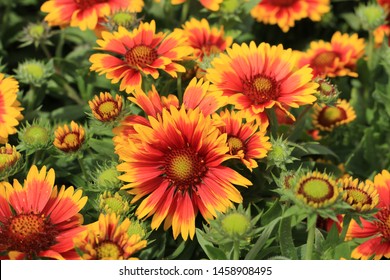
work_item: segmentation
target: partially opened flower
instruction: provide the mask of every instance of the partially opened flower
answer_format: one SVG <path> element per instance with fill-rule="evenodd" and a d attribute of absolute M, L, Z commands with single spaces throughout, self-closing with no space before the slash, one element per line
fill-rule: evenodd
<path fill-rule="evenodd" d="M 322 40 L 316 41 L 311 41 L 309 49 L 305 52 L 301 53 L 301 56 L 298 62 L 298 66 L 301 67 L 308 64 L 313 70 L 313 76 L 329 77 L 346 76 L 357 77 L 358 75 L 355 70 L 357 61 L 364 55 L 365 47 L 365 43 L 363 38 L 359 38 L 357 33 L 351 35 L 337 31 L 332 37 L 330 43 Z"/>
<path fill-rule="evenodd" d="M 151 224 L 152 229 L 156 229 L 164 222 L 164 230 L 172 227 L 174 239 L 181 235 L 184 240 L 195 236 L 195 221 L 198 210 L 207 221 L 217 216 L 217 212 L 224 212 L 233 205 L 232 202 L 242 202 L 242 196 L 234 185 L 246 186 L 251 185 L 251 182 L 232 169 L 221 164 L 233 156 L 228 155 L 228 148 L 226 144 L 227 135 L 220 133 L 210 116 L 205 116 L 199 109 L 187 110 L 183 107 L 179 110 L 172 106 L 169 111 L 163 108 L 162 114 L 156 118 L 149 116 L 149 124 L 138 124 L 134 125 L 135 130 L 132 136 L 123 144 L 124 148 L 117 148 L 117 152 L 123 161 L 117 169 L 125 173 L 118 178 L 128 183 L 122 188 L 134 196 L 132 203 L 141 201 L 136 211 L 138 219 L 153 216 Z"/>
<path fill-rule="evenodd" d="M 209 22 L 205 19 L 198 20 L 194 18 L 192 18 L 183 24 L 184 35 L 188 38 L 189 45 L 194 48 L 194 54 L 195 58 L 201 61 L 204 56 L 209 56 L 213 54 L 218 54 L 224 51 L 228 47 L 232 44 L 232 37 L 228 36 L 225 36 L 223 27 L 219 28 L 215 27 L 210 28 Z"/>
<path fill-rule="evenodd" d="M 100 95 L 95 95 L 94 99 L 88 102 L 90 107 L 92 111 L 93 116 L 98 120 L 102 122 L 107 122 L 114 121 L 118 117 L 121 112 L 123 103 L 121 95 L 117 95 L 114 97 L 108 92 L 101 92 Z"/>
<path fill-rule="evenodd" d="M 72 239 L 84 229 L 81 225 L 83 221 L 83 217 L 79 212 L 87 202 L 87 197 L 82 197 L 82 190 L 76 190 L 72 187 L 64 187 L 58 188 L 54 185 L 55 177 L 55 173 L 53 169 L 47 170 L 45 165 L 39 170 L 34 164 L 30 169 L 22 186 L 16 179 L 12 185 L 6 182 L 0 182 L 0 251 L 7 254 L 7 258 L 14 259 L 35 259 L 39 258 L 62 259 L 77 259 L 79 258 L 74 248 Z"/>
<path fill-rule="evenodd" d="M 262 0 L 251 11 L 251 15 L 258 21 L 267 24 L 276 24 L 281 28 L 283 32 L 288 32 L 290 28 L 294 27 L 296 21 L 298 21 L 304 18 L 309 18 L 313 21 L 320 21 L 324 14 L 330 11 L 330 0 Z"/>
<path fill-rule="evenodd" d="M 1 146 L 0 149 L 0 181 L 14 174 L 17 170 L 17 164 L 21 158 L 21 154 L 16 150 L 16 147 L 6 143 L 5 146 Z"/>
<path fill-rule="evenodd" d="M 23 109 L 17 99 L 17 93 L 19 89 L 19 83 L 12 77 L 7 77 L 6 79 L 4 74 L 0 73 L 0 143 L 4 143 L 8 142 L 8 136 L 16 133 L 17 131 L 15 127 L 19 124 L 19 121 L 23 119 L 21 112 Z"/>
<path fill-rule="evenodd" d="M 42 4 L 41 9 L 42 12 L 48 13 L 44 19 L 51 26 L 67 26 L 78 27 L 82 30 L 91 29 L 91 30 L 95 29 L 100 19 L 104 19 L 104 17 L 108 16 L 114 11 L 122 9 L 130 8 L 140 0 L 48 0 Z"/>
<path fill-rule="evenodd" d="M 86 226 L 86 230 L 74 239 L 74 245 L 81 256 L 82 259 L 89 260 L 121 260 L 138 259 L 132 255 L 146 247 L 147 243 L 139 234 L 128 234 L 128 230 L 131 225 L 131 221 L 126 217 L 123 221 L 114 213 L 105 215 L 100 214 L 98 221 Z"/>
<path fill-rule="evenodd" d="M 352 251 L 351 257 L 357 259 L 368 259 L 372 258 L 377 260 L 383 257 L 390 258 L 390 173 L 386 170 L 384 170 L 374 177 L 374 186 L 379 195 L 379 202 L 377 206 L 379 211 L 373 216 L 377 219 L 373 221 L 368 221 L 361 218 L 362 227 L 355 221 L 351 221 L 347 234 L 347 238 L 365 238 L 366 240 Z"/>
<path fill-rule="evenodd" d="M 326 104 L 318 105 L 316 104 L 313 108 L 314 110 L 312 116 L 312 122 L 314 127 L 322 131 L 331 131 L 335 128 L 349 123 L 356 119 L 356 114 L 354 109 L 348 101 L 339 99 L 334 106 L 324 105 Z"/>
<path fill-rule="evenodd" d="M 80 149 L 85 139 L 85 131 L 82 126 L 72 121 L 69 127 L 66 123 L 64 126 L 60 126 L 56 129 L 55 134 L 54 145 L 60 150 L 64 152 L 74 152 Z"/>
<path fill-rule="evenodd" d="M 377 191 L 372 181 L 368 180 L 361 182 L 357 179 L 353 179 L 350 175 L 349 177 L 342 179 L 342 189 L 343 191 L 342 196 L 343 200 L 349 204 L 355 211 L 360 212 L 366 212 L 372 210 L 376 207 L 379 202 L 379 196 Z"/>
<path fill-rule="evenodd" d="M 253 41 L 248 45 L 244 43 L 241 45 L 233 44 L 232 48 L 227 48 L 227 54 L 222 54 L 212 61 L 213 68 L 207 70 L 206 78 L 214 84 L 229 98 L 229 103 L 235 105 L 236 109 L 245 111 L 248 121 L 255 119 L 267 125 L 268 121 L 265 110 L 274 106 L 281 108 L 286 114 L 294 118 L 285 107 L 291 107 L 296 108 L 301 105 L 313 103 L 316 99 L 314 95 L 319 84 L 312 82 L 311 69 L 306 66 L 296 69 L 296 54 L 290 49 L 284 49 L 282 45 L 272 46 L 266 43 L 261 43 L 258 47 Z"/>
<path fill-rule="evenodd" d="M 173 32 L 169 34 L 160 32 L 156 34 L 156 28 L 154 19 L 149 23 L 142 23 L 131 32 L 120 26 L 116 32 L 102 32 L 102 39 L 96 41 L 102 53 L 93 54 L 90 58 L 91 65 L 90 70 L 98 72 L 100 74 L 106 74 L 106 78 L 117 84 L 120 80 L 120 90 L 129 93 L 142 85 L 142 74 L 151 76 L 156 80 L 159 76 L 159 68 L 173 77 L 177 77 L 177 72 L 185 72 L 185 67 L 177 63 L 192 53 L 192 48 L 185 43 L 185 39 L 180 32 Z"/>
<path fill-rule="evenodd" d="M 229 148 L 229 153 L 238 157 L 238 158 L 250 171 L 258 166 L 257 160 L 266 157 L 268 152 L 271 148 L 271 144 L 269 141 L 269 137 L 265 136 L 267 130 L 263 127 L 253 123 L 245 123 L 245 120 L 242 116 L 242 112 L 237 112 L 225 110 L 220 113 L 220 116 L 215 115 L 215 118 L 220 119 L 224 125 L 220 127 L 221 132 L 227 134 L 227 144 Z"/>

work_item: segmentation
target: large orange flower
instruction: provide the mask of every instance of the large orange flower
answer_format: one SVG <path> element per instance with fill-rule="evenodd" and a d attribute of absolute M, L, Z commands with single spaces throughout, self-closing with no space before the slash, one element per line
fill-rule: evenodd
<path fill-rule="evenodd" d="M 122 188 L 129 189 L 130 194 L 134 195 L 132 203 L 142 200 L 136 211 L 136 215 L 140 218 L 153 216 L 151 227 L 156 230 L 165 219 L 164 230 L 172 227 L 174 239 L 180 234 L 185 241 L 189 236 L 192 240 L 195 233 L 195 220 L 198 210 L 207 221 L 217 216 L 217 212 L 224 212 L 233 205 L 232 202 L 242 202 L 242 196 L 233 184 L 243 186 L 251 185 L 251 182 L 232 169 L 222 165 L 224 161 L 234 156 L 228 155 L 228 148 L 226 144 L 227 135 L 220 133 L 210 116 L 204 116 L 199 109 L 187 110 L 183 107 L 179 110 L 172 106 L 170 110 L 164 109 L 158 118 L 149 117 L 149 125 L 138 124 L 134 126 L 135 130 L 134 135 L 127 140 L 124 148 L 117 150 L 120 157 L 124 162 L 118 166 L 118 170 L 125 173 L 118 178 L 128 183 Z"/>
<path fill-rule="evenodd" d="M 301 67 L 308 64 L 313 70 L 314 76 L 328 77 L 347 76 L 357 77 L 358 75 L 355 71 L 357 61 L 363 56 L 365 48 L 364 38 L 358 38 L 357 34 L 350 35 L 346 34 L 341 34 L 340 32 L 336 32 L 332 37 L 330 42 L 326 42 L 322 40 L 310 42 L 310 47 L 307 51 L 301 54 L 301 57 L 298 62 L 298 66 Z"/>
<path fill-rule="evenodd" d="M 317 99 L 314 95 L 319 84 L 312 82 L 311 69 L 307 66 L 296 69 L 296 54 L 290 49 L 285 50 L 282 45 L 272 46 L 266 43 L 262 43 L 258 46 L 252 41 L 249 46 L 244 43 L 241 45 L 233 44 L 232 48 L 227 48 L 227 54 L 222 54 L 211 62 L 213 67 L 207 70 L 206 78 L 213 83 L 229 97 L 229 103 L 235 105 L 237 109 L 243 110 L 247 113 L 246 117 L 250 122 L 254 119 L 261 121 L 266 125 L 268 121 L 265 110 L 276 105 L 293 118 L 286 108 L 312 103 Z"/>
<path fill-rule="evenodd" d="M 203 56 L 209 56 L 213 54 L 217 54 L 223 52 L 228 47 L 232 44 L 232 37 L 228 36 L 225 36 L 223 27 L 219 28 L 215 27 L 210 28 L 209 22 L 205 19 L 198 20 L 192 17 L 189 21 L 185 22 L 183 26 L 184 34 L 188 39 L 190 46 L 194 48 L 194 54 L 197 59 L 202 60 Z"/>
<path fill-rule="evenodd" d="M 322 16 L 330 10 L 330 0 L 263 0 L 251 10 L 251 14 L 257 21 L 272 25 L 277 24 L 281 28 L 283 32 L 288 32 L 290 28 L 294 26 L 296 21 L 298 21 L 304 18 L 309 18 L 313 21 L 320 21 Z"/>
<path fill-rule="evenodd" d="M 17 131 L 15 127 L 18 125 L 20 120 L 23 119 L 21 112 L 23 109 L 20 105 L 19 101 L 17 101 L 17 93 L 19 89 L 19 85 L 17 81 L 12 77 L 4 78 L 4 74 L 0 73 L 0 143 L 6 143 L 8 140 L 8 136 L 16 133 Z"/>
<path fill-rule="evenodd" d="M 185 67 L 177 63 L 187 56 L 192 53 L 192 48 L 185 44 L 185 38 L 181 36 L 181 33 L 173 32 L 168 35 L 161 32 L 155 34 L 156 28 L 154 19 L 149 23 L 142 23 L 131 32 L 120 26 L 117 32 L 112 33 L 108 32 L 102 32 L 102 39 L 96 41 L 104 53 L 93 54 L 90 58 L 92 65 L 90 69 L 106 76 L 113 83 L 118 83 L 121 79 L 120 90 L 125 90 L 129 93 L 136 88 L 140 87 L 142 83 L 142 74 L 150 75 L 156 80 L 159 76 L 159 69 L 163 70 L 173 77 L 177 77 L 177 72 L 185 72 Z"/>
<path fill-rule="evenodd" d="M 62 259 L 75 259 L 79 258 L 74 248 L 72 239 L 83 230 L 82 224 L 83 218 L 79 213 L 87 201 L 87 197 L 82 197 L 82 190 L 75 191 L 73 187 L 66 188 L 63 186 L 59 189 L 54 185 L 55 173 L 51 168 L 47 173 L 45 165 L 40 171 L 34 164 L 28 173 L 27 177 L 22 186 L 17 180 L 14 180 L 13 186 L 6 182 L 0 183 L 0 252 L 7 253 L 7 257 L 11 259 L 32 259 L 39 258 Z"/>
<path fill-rule="evenodd" d="M 98 221 L 86 226 L 86 230 L 74 239 L 74 244 L 80 253 L 82 259 L 91 260 L 120 260 L 137 259 L 133 255 L 138 251 L 146 247 L 148 241 L 141 239 L 144 238 L 137 234 L 129 234 L 128 231 L 131 226 L 131 221 L 126 217 L 122 222 L 119 217 L 114 213 L 105 215 L 100 213 Z"/>
<path fill-rule="evenodd" d="M 41 11 L 48 13 L 44 19 L 47 21 L 50 26 L 71 26 L 78 27 L 82 30 L 91 29 L 95 29 L 99 20 L 104 20 L 105 17 L 110 15 L 112 12 L 124 9 L 135 12 L 141 12 L 144 4 L 142 0 L 49 0 L 41 5 Z"/>
<path fill-rule="evenodd" d="M 373 221 L 368 221 L 361 218 L 362 228 L 354 221 L 352 221 L 348 229 L 347 238 L 369 238 L 354 249 L 351 256 L 357 259 L 370 259 L 368 258 L 380 259 L 383 257 L 390 258 L 390 174 L 387 170 L 383 170 L 382 172 L 374 177 L 374 185 L 379 195 L 379 203 L 376 207 L 380 210 L 373 216 L 377 219 Z"/>

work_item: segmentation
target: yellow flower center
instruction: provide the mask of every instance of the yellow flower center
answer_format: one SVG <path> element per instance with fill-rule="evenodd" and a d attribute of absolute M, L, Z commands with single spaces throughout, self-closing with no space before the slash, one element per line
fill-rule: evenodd
<path fill-rule="evenodd" d="M 323 207 L 334 203 L 337 198 L 339 193 L 336 183 L 332 180 L 323 176 L 325 175 L 314 173 L 305 178 L 301 179 L 297 187 L 297 197 L 301 198 L 306 204 L 312 207 L 317 208 Z"/>
<path fill-rule="evenodd" d="M 51 224 L 49 220 L 44 217 L 43 215 L 30 213 L 31 214 L 20 214 L 11 218 L 0 225 L 0 230 L 1 234 L 0 241 L 2 248 L 8 251 L 18 251 L 26 253 L 28 258 L 32 258 L 41 251 L 48 250 L 52 245 L 56 243 L 56 236 L 59 234 L 54 225 Z"/>
<path fill-rule="evenodd" d="M 182 149 L 172 150 L 166 158 L 166 163 L 165 168 L 167 177 L 171 182 L 179 187 L 183 186 L 185 189 L 189 186 L 192 186 L 198 184 L 203 176 L 207 169 L 205 165 L 203 160 L 190 148 L 184 148 Z"/>
<path fill-rule="evenodd" d="M 348 196 L 352 198 L 354 203 L 368 204 L 366 203 L 371 204 L 371 198 L 367 193 L 355 188 L 347 188 L 346 190 L 348 194 Z"/>
<path fill-rule="evenodd" d="M 126 54 L 125 55 L 125 59 L 127 63 L 131 66 L 136 67 L 143 67 L 151 65 L 157 58 L 158 56 L 156 50 L 148 46 L 142 45 L 138 45 L 128 50 Z"/>
<path fill-rule="evenodd" d="M 375 215 L 376 217 L 379 221 L 376 221 L 374 222 L 376 226 L 377 226 L 382 235 L 386 240 L 390 241 L 390 208 L 386 207 L 384 207 Z"/>
<path fill-rule="evenodd" d="M 328 67 L 332 66 L 333 63 L 337 56 L 337 54 L 333 51 L 325 51 L 320 53 L 316 56 L 315 56 L 311 63 L 312 66 L 318 68 L 323 68 L 328 66 Z"/>
<path fill-rule="evenodd" d="M 228 214 L 223 218 L 222 223 L 222 227 L 226 233 L 230 236 L 241 236 L 246 233 L 250 225 L 250 222 L 248 218 L 244 215 L 240 213 L 230 213 L 232 214 Z"/>
<path fill-rule="evenodd" d="M 336 107 L 327 106 L 323 108 L 319 114 L 318 119 L 318 123 L 323 126 L 325 127 L 329 127 L 336 124 L 341 121 L 347 119 L 347 115 L 345 110 L 342 108 L 336 106 Z"/>
<path fill-rule="evenodd" d="M 280 86 L 275 79 L 264 76 L 260 74 L 255 76 L 252 80 L 248 81 L 243 81 L 243 91 L 246 96 L 255 104 L 253 105 L 263 104 L 271 100 L 275 100 L 279 95 Z"/>
<path fill-rule="evenodd" d="M 328 196 L 330 190 L 327 182 L 322 180 L 317 179 L 313 179 L 309 181 L 308 181 L 303 184 L 303 192 L 314 200 L 316 200 L 320 201 Z"/>
<path fill-rule="evenodd" d="M 96 249 L 97 259 L 105 259 L 118 260 L 122 255 L 122 250 L 117 244 L 110 241 L 103 241 Z"/>
<path fill-rule="evenodd" d="M 63 140 L 64 143 L 71 147 L 75 147 L 79 145 L 79 134 L 74 132 L 72 132 L 67 134 L 66 134 Z"/>
<path fill-rule="evenodd" d="M 244 149 L 244 145 L 241 139 L 237 138 L 238 137 L 230 136 L 227 141 L 229 147 L 230 153 L 234 155 L 238 153 L 239 151 Z"/>
<path fill-rule="evenodd" d="M 290 6 L 296 2 L 298 0 L 269 0 L 270 4 L 274 6 Z"/>

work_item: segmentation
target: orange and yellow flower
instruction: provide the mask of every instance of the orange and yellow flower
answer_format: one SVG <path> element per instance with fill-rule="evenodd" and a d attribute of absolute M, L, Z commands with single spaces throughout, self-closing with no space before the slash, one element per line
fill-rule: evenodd
<path fill-rule="evenodd" d="M 377 206 L 379 211 L 373 216 L 377 219 L 373 221 L 368 221 L 362 218 L 361 219 L 362 227 L 360 227 L 356 221 L 351 221 L 347 234 L 347 238 L 369 238 L 352 251 L 351 257 L 357 259 L 362 259 L 364 260 L 372 258 L 376 260 L 383 257 L 390 258 L 390 173 L 386 170 L 384 170 L 374 177 L 374 185 L 379 195 L 379 202 Z"/>
<path fill-rule="evenodd" d="M 4 143 L 8 142 L 8 136 L 16 133 L 17 131 L 15 127 L 19 124 L 19 121 L 23 119 L 21 112 L 23 109 L 17 99 L 17 93 L 19 89 L 19 85 L 17 81 L 12 77 L 7 77 L 6 79 L 4 74 L 0 73 L 0 143 Z"/>
<path fill-rule="evenodd" d="M 79 150 L 84 142 L 85 138 L 85 131 L 82 126 L 72 121 L 70 127 L 70 128 L 66 124 L 62 127 L 60 126 L 56 129 L 55 134 L 54 145 L 59 149 L 64 152 L 73 152 Z"/>
<path fill-rule="evenodd" d="M 181 235 L 184 240 L 195 236 L 195 221 L 198 211 L 207 220 L 213 219 L 220 212 L 224 212 L 233 206 L 232 202 L 240 203 L 243 198 L 234 185 L 246 186 L 251 185 L 251 182 L 232 169 L 221 164 L 233 156 L 228 154 L 229 149 L 226 144 L 227 140 L 227 134 L 221 134 L 210 116 L 205 116 L 198 108 L 194 110 L 187 110 L 183 107 L 179 110 L 171 105 L 170 110 L 163 109 L 161 115 L 157 118 L 149 116 L 149 124 L 145 125 L 139 124 L 135 125 L 135 131 L 125 144 L 125 148 L 116 150 L 123 162 L 116 168 L 120 171 L 125 173 L 118 178 L 128 183 L 122 188 L 134 196 L 132 203 L 142 200 L 135 213 L 139 219 L 152 216 L 151 229 L 157 229 L 165 219 L 164 230 L 172 227 L 174 239 Z"/>
<path fill-rule="evenodd" d="M 126 9 L 135 12 L 141 12 L 144 4 L 142 0 L 49 0 L 42 4 L 41 9 L 42 12 L 48 13 L 44 19 L 51 26 L 59 26 L 63 27 L 67 26 L 78 27 L 82 30 L 90 29 L 94 31 L 99 21 L 104 20 L 105 17 L 110 15 L 115 11 Z"/>
<path fill-rule="evenodd" d="M 322 131 L 331 131 L 335 128 L 349 123 L 356 119 L 356 114 L 354 109 L 348 101 L 339 99 L 335 105 L 331 106 L 323 104 L 319 105 L 317 104 L 313 107 L 312 122 L 314 127 Z"/>
<path fill-rule="evenodd" d="M 53 169 L 46 171 L 46 166 L 43 166 L 40 171 L 34 164 L 30 169 L 24 182 L 23 186 L 15 179 L 12 185 L 6 182 L 0 182 L 0 251 L 7 254 L 7 258 L 12 259 L 32 259 L 39 258 L 62 259 L 80 259 L 74 249 L 72 238 L 84 230 L 82 226 L 83 218 L 79 211 L 83 208 L 87 201 L 87 197 L 82 197 L 82 190 L 76 190 L 72 187 L 65 188 L 65 186 L 58 188 L 54 185 L 55 177 L 55 173 Z"/>
<path fill-rule="evenodd" d="M 121 91 L 125 90 L 128 93 L 141 86 L 142 82 L 142 74 L 151 76 L 156 80 L 159 76 L 158 68 L 164 71 L 173 77 L 177 77 L 177 72 L 185 72 L 185 67 L 177 63 L 192 53 L 192 48 L 186 44 L 186 40 L 181 34 L 181 32 L 173 32 L 169 34 L 160 32 L 156 34 L 156 28 L 155 21 L 153 20 L 149 23 L 140 23 L 139 27 L 130 32 L 126 29 L 120 26 L 116 32 L 102 32 L 102 40 L 97 40 L 97 44 L 101 47 L 97 48 L 105 52 L 94 54 L 90 57 L 91 66 L 90 70 L 98 72 L 100 74 L 106 74 L 106 78 L 111 80 L 112 83 L 118 83 L 121 79 L 120 88 Z"/>
<path fill-rule="evenodd" d="M 12 170 L 13 168 L 17 163 L 21 157 L 21 155 L 16 149 L 16 147 L 6 143 L 5 146 L 0 147 L 0 180 L 2 180 L 5 175 L 10 173 L 8 171 Z"/>
<path fill-rule="evenodd" d="M 252 41 L 249 46 L 244 43 L 241 45 L 233 44 L 232 48 L 227 48 L 227 54 L 222 54 L 211 62 L 213 67 L 207 70 L 206 78 L 224 92 L 224 95 L 229 96 L 229 103 L 235 105 L 236 109 L 245 111 L 247 120 L 251 121 L 255 119 L 266 124 L 269 122 L 264 110 L 276 106 L 283 110 L 286 114 L 293 118 L 286 108 L 291 107 L 297 108 L 301 105 L 313 103 L 316 99 L 314 95 L 319 84 L 313 82 L 311 73 L 312 69 L 305 65 L 297 70 L 296 63 L 297 55 L 290 49 L 284 49 L 282 45 L 272 46 L 266 43 L 262 43 L 258 46 Z"/>
<path fill-rule="evenodd" d="M 123 221 L 114 213 L 105 215 L 101 213 L 97 221 L 86 226 L 87 229 L 74 239 L 74 245 L 80 253 L 82 259 L 89 260 L 123 260 L 138 259 L 132 256 L 140 250 L 146 247 L 147 241 L 142 239 L 142 237 L 138 234 L 129 235 L 128 230 L 131 225 L 131 221 L 126 217 Z"/>
<path fill-rule="evenodd" d="M 252 17 L 258 21 L 267 24 L 275 25 L 276 23 L 281 28 L 283 32 L 288 32 L 290 28 L 294 27 L 296 21 L 298 21 L 304 18 L 309 18 L 313 21 L 320 21 L 324 14 L 330 11 L 330 0 L 263 0 L 252 9 L 251 12 Z"/>
<path fill-rule="evenodd" d="M 380 26 L 373 31 L 374 38 L 376 47 L 380 47 L 386 38 L 389 45 L 390 45 L 390 38 L 389 40 L 390 32 L 390 25 L 386 24 Z"/>
<path fill-rule="evenodd" d="M 269 141 L 269 137 L 265 136 L 267 129 L 254 123 L 244 123 L 244 119 L 242 116 L 242 111 L 237 112 L 225 110 L 221 112 L 219 116 L 215 115 L 214 117 L 221 120 L 225 125 L 219 128 L 221 132 L 227 134 L 227 144 L 229 148 L 229 154 L 237 156 L 242 163 L 251 171 L 258 166 L 257 160 L 266 157 L 268 152 L 271 148 L 271 144 Z"/>
<path fill-rule="evenodd" d="M 91 108 L 93 116 L 98 120 L 102 122 L 109 122 L 114 120 L 118 117 L 121 112 L 122 108 L 122 98 L 120 95 L 116 95 L 115 98 L 108 92 L 101 92 L 99 96 L 96 95 L 93 100 L 89 101 L 89 107 Z"/>
<path fill-rule="evenodd" d="M 322 40 L 317 41 L 313 41 L 310 43 L 310 47 L 306 52 L 302 52 L 297 66 L 301 67 L 308 64 L 313 70 L 313 76 L 328 77 L 346 76 L 357 77 L 358 75 L 355 71 L 357 61 L 363 56 L 365 49 L 365 43 L 363 38 L 358 38 L 358 34 L 342 34 L 338 31 L 332 35 L 331 42 L 326 42 Z"/>
<path fill-rule="evenodd" d="M 198 20 L 194 18 L 192 18 L 183 24 L 184 35 L 188 38 L 189 45 L 194 48 L 194 54 L 195 58 L 201 61 L 204 56 L 209 56 L 214 54 L 218 54 L 224 51 L 228 47 L 232 44 L 232 37 L 228 36 L 225 36 L 223 27 L 219 28 L 215 27 L 210 28 L 209 22 L 205 19 Z"/>

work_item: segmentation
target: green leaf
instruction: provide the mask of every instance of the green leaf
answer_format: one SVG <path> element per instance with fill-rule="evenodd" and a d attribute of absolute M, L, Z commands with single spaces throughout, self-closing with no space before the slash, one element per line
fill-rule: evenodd
<path fill-rule="evenodd" d="M 210 260 L 226 260 L 228 259 L 224 252 L 220 249 L 215 247 L 214 246 L 211 242 L 206 240 L 204 237 L 204 232 L 197 228 L 196 231 L 196 236 L 200 246 L 201 246 L 206 255 L 208 256 Z"/>
<path fill-rule="evenodd" d="M 85 105 L 69 105 L 53 110 L 50 115 L 50 118 L 54 119 L 67 121 L 76 120 L 81 118 L 85 116 L 85 112 L 89 106 Z"/>
<path fill-rule="evenodd" d="M 91 138 L 93 139 L 89 139 L 88 143 L 90 147 L 98 153 L 106 156 L 112 158 L 114 154 L 114 146 L 112 140 L 112 139 L 105 138 L 101 139 L 97 139 Z"/>
<path fill-rule="evenodd" d="M 287 217 L 282 219 L 279 226 L 279 237 L 280 247 L 282 255 L 290 259 L 297 260 L 298 258 L 297 252 L 294 243 L 292 236 L 291 217 Z"/>
<path fill-rule="evenodd" d="M 296 153 L 292 154 L 296 157 L 300 157 L 312 155 L 326 155 L 331 156 L 338 160 L 340 160 L 339 159 L 338 155 L 334 153 L 331 149 L 316 142 L 309 142 L 305 143 L 302 143 L 298 145 L 292 145 L 300 148 L 300 150 L 296 149 L 295 150 Z"/>

